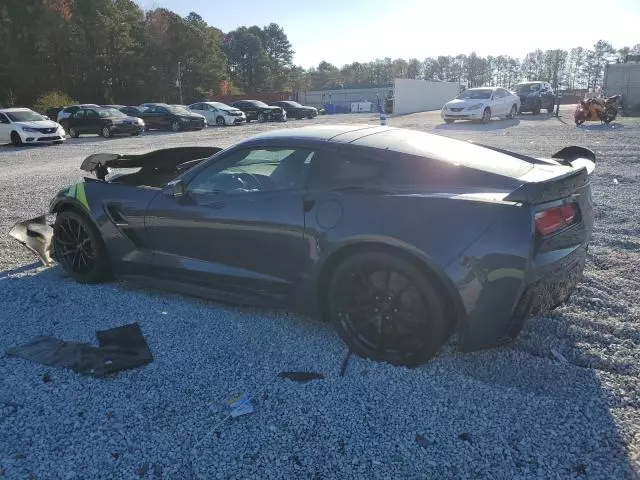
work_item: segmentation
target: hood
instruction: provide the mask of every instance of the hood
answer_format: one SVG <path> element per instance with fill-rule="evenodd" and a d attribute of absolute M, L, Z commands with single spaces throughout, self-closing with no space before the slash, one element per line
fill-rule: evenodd
<path fill-rule="evenodd" d="M 485 104 L 488 100 L 486 99 L 455 99 L 445 104 L 449 107 L 460 108 L 464 108 L 480 103 Z"/>
<path fill-rule="evenodd" d="M 21 127 L 38 128 L 57 128 L 61 126 L 58 123 L 51 120 L 43 120 L 41 121 L 31 121 L 17 122 L 13 122 L 13 124 Z"/>
<path fill-rule="evenodd" d="M 261 108 L 262 110 L 277 111 L 282 111 L 284 110 L 280 107 L 276 106 L 267 106 L 265 107 L 258 107 Z"/>
<path fill-rule="evenodd" d="M 125 116 L 127 117 L 105 117 L 106 119 L 111 120 L 114 124 L 123 123 L 137 123 L 139 118 L 130 116 Z"/>

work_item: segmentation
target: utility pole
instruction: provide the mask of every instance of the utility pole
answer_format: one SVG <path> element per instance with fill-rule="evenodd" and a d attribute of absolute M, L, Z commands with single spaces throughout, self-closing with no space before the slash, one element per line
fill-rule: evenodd
<path fill-rule="evenodd" d="M 182 106 L 183 102 L 182 91 L 181 72 L 181 62 L 178 62 L 178 73 L 176 83 L 179 89 L 179 102 Z"/>

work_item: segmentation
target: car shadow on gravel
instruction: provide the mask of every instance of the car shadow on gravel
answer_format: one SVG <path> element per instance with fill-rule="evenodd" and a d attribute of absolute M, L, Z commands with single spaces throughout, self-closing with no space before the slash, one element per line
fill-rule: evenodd
<path fill-rule="evenodd" d="M 26 150 L 34 150 L 40 148 L 45 148 L 49 147 L 53 148 L 58 147 L 61 145 L 49 144 L 25 144 L 20 147 L 13 146 L 12 144 L 6 144 L 4 145 L 0 145 L 0 154 L 5 153 L 9 153 L 18 152 Z"/>
<path fill-rule="evenodd" d="M 598 132 L 604 131 L 620 129 L 626 128 L 624 124 L 617 122 L 612 122 L 608 124 L 602 123 L 586 123 L 578 127 L 583 130 L 590 131 L 600 131 Z"/>
<path fill-rule="evenodd" d="M 556 118 L 555 114 L 549 113 L 534 114 L 530 113 L 521 113 L 517 115 L 517 119 L 524 121 L 543 121 L 550 120 Z"/>
<path fill-rule="evenodd" d="M 505 129 L 515 127 L 519 125 L 519 119 L 508 119 L 504 120 L 491 120 L 488 124 L 478 123 L 467 120 L 456 121 L 455 123 L 449 124 L 443 123 L 436 126 L 435 129 L 446 131 L 472 131 L 485 132 Z"/>

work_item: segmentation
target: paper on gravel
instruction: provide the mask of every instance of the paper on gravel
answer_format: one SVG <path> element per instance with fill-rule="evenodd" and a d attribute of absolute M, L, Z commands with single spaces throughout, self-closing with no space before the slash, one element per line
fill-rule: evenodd
<path fill-rule="evenodd" d="M 244 395 L 231 399 L 228 403 L 231 409 L 231 413 L 230 414 L 232 418 L 248 414 L 253 413 L 254 409 L 249 396 L 245 394 Z"/>

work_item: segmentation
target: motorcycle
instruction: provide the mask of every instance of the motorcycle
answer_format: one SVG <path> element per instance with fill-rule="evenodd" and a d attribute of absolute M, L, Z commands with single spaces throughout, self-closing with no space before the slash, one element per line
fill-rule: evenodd
<path fill-rule="evenodd" d="M 595 98 L 587 99 L 582 100 L 578 105 L 574 113 L 574 118 L 576 125 L 580 126 L 586 121 L 597 121 L 599 120 L 607 124 L 616 119 L 619 110 L 619 106 L 622 96 L 620 95 L 615 95 L 607 98 L 603 101 Z M 600 109 L 596 108 L 596 104 L 600 107 Z"/>

